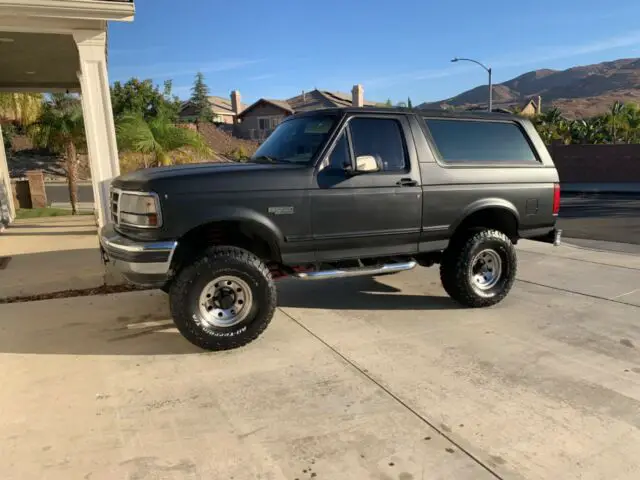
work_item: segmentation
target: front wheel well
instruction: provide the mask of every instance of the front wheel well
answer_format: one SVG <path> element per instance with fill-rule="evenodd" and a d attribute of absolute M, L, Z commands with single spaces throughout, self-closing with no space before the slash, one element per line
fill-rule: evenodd
<path fill-rule="evenodd" d="M 257 227 L 248 222 L 236 221 L 215 221 L 194 228 L 178 239 L 178 246 L 173 256 L 171 269 L 174 273 L 197 258 L 206 248 L 216 245 L 222 245 L 239 247 L 249 251 L 266 263 L 271 262 L 280 262 L 280 253 L 277 240 L 267 235 Z"/>
<path fill-rule="evenodd" d="M 454 239 L 465 234 L 470 230 L 481 228 L 492 229 L 497 230 L 503 233 L 515 244 L 518 239 L 518 220 L 515 214 L 511 211 L 505 208 L 497 207 L 489 207 L 474 212 L 466 217 L 456 228 L 453 234 Z"/>

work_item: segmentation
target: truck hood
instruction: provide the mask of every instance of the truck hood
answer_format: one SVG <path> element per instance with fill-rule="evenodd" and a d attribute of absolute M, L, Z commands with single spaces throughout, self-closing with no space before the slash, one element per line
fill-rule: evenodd
<path fill-rule="evenodd" d="M 177 194 L 198 191 L 234 191 L 268 189 L 281 189 L 294 188 L 291 177 L 298 177 L 304 172 L 310 170 L 310 167 L 302 165 L 282 164 L 244 163 L 232 162 L 228 163 L 205 163 L 152 168 L 144 169 L 119 176 L 112 181 L 112 186 L 123 190 L 136 191 L 153 191 L 157 193 L 172 193 Z"/>

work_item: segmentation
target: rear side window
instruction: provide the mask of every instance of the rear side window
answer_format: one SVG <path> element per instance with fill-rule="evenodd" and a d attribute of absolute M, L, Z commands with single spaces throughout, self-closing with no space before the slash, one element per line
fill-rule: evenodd
<path fill-rule="evenodd" d="M 523 132 L 514 122 L 496 122 L 465 120 L 426 119 L 425 121 L 437 148 L 443 161 L 450 163 L 471 163 L 475 162 L 488 163 L 539 163 Z"/>

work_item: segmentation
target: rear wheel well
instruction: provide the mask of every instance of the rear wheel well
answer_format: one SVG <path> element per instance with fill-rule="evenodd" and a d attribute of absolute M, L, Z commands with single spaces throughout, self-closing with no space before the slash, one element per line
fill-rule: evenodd
<path fill-rule="evenodd" d="M 518 239 L 518 221 L 516 215 L 512 212 L 504 208 L 496 207 L 492 207 L 477 211 L 471 214 L 462 221 L 454 231 L 453 237 L 457 238 L 471 230 L 480 228 L 493 229 L 497 230 L 507 235 L 512 242 L 516 243 Z"/>
<path fill-rule="evenodd" d="M 234 221 L 218 221 L 199 226 L 189 231 L 178 240 L 178 246 L 172 260 L 172 270 L 174 274 L 183 266 L 192 262 L 208 247 L 216 245 L 223 245 L 240 247 L 253 253 L 266 263 L 271 262 L 280 262 L 280 253 L 275 239 L 265 238 L 264 234 L 248 222 Z"/>

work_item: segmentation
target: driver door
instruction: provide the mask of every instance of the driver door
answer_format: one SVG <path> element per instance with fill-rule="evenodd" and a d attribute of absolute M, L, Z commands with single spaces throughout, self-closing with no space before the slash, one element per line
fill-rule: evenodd
<path fill-rule="evenodd" d="M 400 254 L 412 254 L 417 252 L 422 213 L 422 189 L 420 185 L 417 158 L 407 118 L 401 115 L 355 115 L 348 119 L 335 139 L 333 147 L 321 164 L 310 194 L 311 214 L 311 225 L 317 260 L 322 261 L 349 258 L 360 258 Z M 359 172 L 357 168 L 358 159 L 362 160 L 366 157 L 375 157 L 379 170 L 374 172 Z"/>

